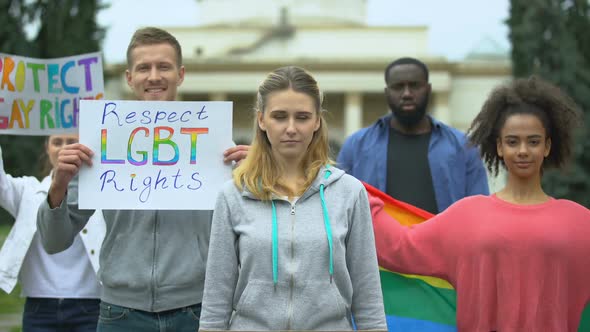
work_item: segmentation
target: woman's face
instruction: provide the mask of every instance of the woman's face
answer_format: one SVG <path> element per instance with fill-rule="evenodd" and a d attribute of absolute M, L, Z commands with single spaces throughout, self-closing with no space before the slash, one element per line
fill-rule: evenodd
<path fill-rule="evenodd" d="M 312 140 L 314 133 L 320 128 L 320 120 L 313 97 L 305 94 L 288 89 L 271 93 L 267 98 L 266 107 L 264 112 L 258 112 L 258 124 L 260 129 L 266 132 L 266 135 L 270 142 L 272 148 L 272 152 L 276 159 L 284 162 L 295 163 L 299 163 L 303 158 Z"/>
<path fill-rule="evenodd" d="M 538 117 L 532 114 L 513 114 L 507 118 L 500 132 L 500 136 L 497 143 L 497 153 L 503 160 L 506 168 L 509 174 L 523 179 L 537 177 L 540 179 L 541 169 L 544 159 L 549 155 L 551 144 L 551 140 L 546 137 L 546 130 Z"/>
<path fill-rule="evenodd" d="M 59 151 L 66 145 L 73 144 L 78 142 L 78 134 L 68 134 L 66 135 L 53 135 L 49 136 L 46 145 L 46 152 L 49 158 L 50 163 L 54 168 L 57 164 L 57 160 Z"/>

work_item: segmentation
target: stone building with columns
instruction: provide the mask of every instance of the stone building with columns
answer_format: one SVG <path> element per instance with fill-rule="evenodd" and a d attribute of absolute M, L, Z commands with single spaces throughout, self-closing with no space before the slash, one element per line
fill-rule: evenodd
<path fill-rule="evenodd" d="M 428 28 L 424 26 L 367 26 L 366 21 L 366 0 L 280 0 L 274 1 L 242 0 L 199 0 L 199 25 L 166 29 L 177 37 L 182 46 L 186 72 L 185 81 L 179 89 L 180 100 L 233 100 L 234 110 L 233 118 L 234 142 L 250 142 L 254 115 L 252 108 L 257 87 L 269 71 L 281 66 L 296 65 L 306 68 L 316 77 L 325 96 L 324 102 L 331 138 L 337 147 L 351 133 L 374 122 L 377 118 L 389 112 L 384 97 L 384 68 L 394 59 L 405 55 L 422 59 L 429 66 L 432 91 L 429 112 L 442 121 L 460 129 L 465 130 L 479 109 L 491 88 L 510 78 L 510 63 L 506 55 L 487 49 L 477 49 L 463 61 L 453 62 L 428 52 Z M 126 86 L 123 73 L 126 65 L 119 64 L 108 67 L 106 93 L 112 99 L 129 97 L 130 90 Z"/>

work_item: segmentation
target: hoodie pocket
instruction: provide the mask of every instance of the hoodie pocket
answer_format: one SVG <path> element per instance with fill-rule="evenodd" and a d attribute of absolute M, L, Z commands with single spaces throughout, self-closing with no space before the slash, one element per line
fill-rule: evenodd
<path fill-rule="evenodd" d="M 152 260 L 150 256 L 152 250 L 150 245 L 152 240 L 140 232 L 132 238 L 126 234 L 118 234 L 113 241 L 103 248 L 101 255 L 105 255 L 105 259 L 102 259 L 101 264 L 100 279 L 105 287 L 113 289 L 121 288 L 132 289 L 147 289 L 150 284 L 150 269 Z"/>
<path fill-rule="evenodd" d="M 302 288 L 295 293 L 293 307 L 293 329 L 302 330 L 348 330 L 352 329 L 348 307 L 334 282 L 330 283 L 329 280 L 323 281 L 313 281 L 309 280 Z"/>
<path fill-rule="evenodd" d="M 281 330 L 286 328 L 287 318 L 287 305 L 289 296 L 288 287 L 285 283 L 279 283 L 275 286 L 272 282 L 256 280 L 249 281 L 236 304 L 235 310 L 230 323 L 230 329 L 235 330 Z"/>
<path fill-rule="evenodd" d="M 186 221 L 186 226 L 179 231 L 172 232 L 161 229 L 160 238 L 158 244 L 158 253 L 156 265 L 157 286 L 163 288 L 176 288 L 197 287 L 202 290 L 204 286 L 205 271 L 207 254 L 207 250 L 206 246 L 208 243 L 205 237 L 209 235 L 204 232 L 199 233 L 199 227 L 186 227 L 191 226 L 190 221 Z M 179 245 L 172 245 L 169 243 L 178 243 Z"/>
<path fill-rule="evenodd" d="M 159 224 L 156 239 L 157 255 L 155 265 L 156 285 L 161 288 L 178 288 L 198 290 L 203 290 L 210 232 L 212 211 L 178 211 L 166 210 L 158 212 Z"/>

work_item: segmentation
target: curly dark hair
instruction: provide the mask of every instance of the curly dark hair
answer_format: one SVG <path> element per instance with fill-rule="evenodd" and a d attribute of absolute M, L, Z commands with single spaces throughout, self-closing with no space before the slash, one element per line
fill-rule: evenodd
<path fill-rule="evenodd" d="M 542 166 L 560 168 L 564 166 L 572 154 L 573 146 L 573 128 L 580 123 L 580 111 L 576 103 L 556 86 L 536 76 L 528 78 L 517 79 L 506 85 L 499 86 L 492 91 L 479 113 L 473 121 L 467 133 L 471 144 L 480 148 L 481 155 L 489 171 L 494 176 L 498 174 L 499 166 L 503 161 L 497 154 L 497 142 L 502 128 L 507 118 L 514 114 L 531 114 L 537 116 L 546 130 L 546 137 L 551 139 L 551 149 Z"/>

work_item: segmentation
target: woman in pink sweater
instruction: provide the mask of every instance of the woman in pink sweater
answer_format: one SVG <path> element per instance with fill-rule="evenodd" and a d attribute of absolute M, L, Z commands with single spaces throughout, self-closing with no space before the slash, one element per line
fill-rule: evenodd
<path fill-rule="evenodd" d="M 457 290 L 457 323 L 459 331 L 480 332 L 577 331 L 582 312 L 590 297 L 590 210 L 572 201 L 552 198 L 544 192 L 541 183 L 544 168 L 563 166 L 572 153 L 572 129 L 578 120 L 578 113 L 576 104 L 556 87 L 537 78 L 518 80 L 494 90 L 473 122 L 469 131 L 470 141 L 480 149 L 483 158 L 492 174 L 497 174 L 500 163 L 508 173 L 506 187 L 491 196 L 473 196 L 462 199 L 427 222 L 408 228 L 401 226 L 382 210 L 383 204 L 377 197 L 370 197 L 377 248 L 389 248 L 377 252 L 380 265 L 395 272 L 436 276 L 448 280 Z"/>

